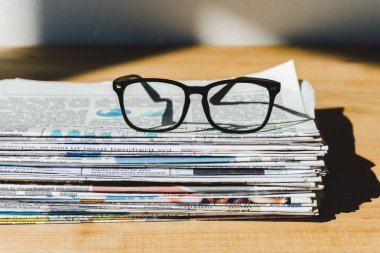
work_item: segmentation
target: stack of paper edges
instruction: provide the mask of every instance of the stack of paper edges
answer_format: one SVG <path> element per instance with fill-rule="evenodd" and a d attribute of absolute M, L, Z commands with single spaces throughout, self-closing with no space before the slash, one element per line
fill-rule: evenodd
<path fill-rule="evenodd" d="M 314 95 L 312 87 L 305 81 L 299 82 L 292 61 L 251 76 L 276 80 L 282 83 L 270 120 L 266 127 L 258 132 L 250 134 L 226 134 L 210 128 L 201 112 L 200 101 L 194 99 L 185 124 L 178 130 L 158 134 L 137 132 L 127 127 L 120 114 L 119 105 L 110 83 L 84 84 L 75 83 L 43 82 L 17 79 L 0 81 L 0 223 L 53 223 L 142 221 L 196 219 L 206 220 L 235 219 L 306 218 L 318 215 L 319 197 L 323 188 L 322 177 L 327 173 L 323 158 L 327 151 L 314 121 Z M 186 81 L 192 85 L 204 85 L 207 81 Z"/>

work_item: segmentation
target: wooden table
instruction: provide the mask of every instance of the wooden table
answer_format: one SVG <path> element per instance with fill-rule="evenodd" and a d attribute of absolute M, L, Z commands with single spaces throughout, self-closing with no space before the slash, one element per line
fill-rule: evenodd
<path fill-rule="evenodd" d="M 109 80 L 124 74 L 136 73 L 149 77 L 160 77 L 176 79 L 209 79 L 236 76 L 261 70 L 290 59 L 295 60 L 300 78 L 309 80 L 315 87 L 317 94 L 317 119 L 322 132 L 331 149 L 327 159 L 331 172 L 327 180 L 326 198 L 322 208 L 322 217 L 315 221 L 284 222 L 262 221 L 227 222 L 173 222 L 114 224 L 42 225 L 26 225 L 0 226 L 0 252 L 118 252 L 304 252 L 380 252 L 380 184 L 378 180 L 380 176 L 380 128 L 380 51 L 378 46 L 337 46 L 326 47 L 304 46 L 228 47 L 194 46 L 149 48 L 139 47 L 51 47 L 12 49 L 0 49 L 0 78 L 11 78 L 18 77 L 45 80 L 65 80 L 87 82 Z"/>

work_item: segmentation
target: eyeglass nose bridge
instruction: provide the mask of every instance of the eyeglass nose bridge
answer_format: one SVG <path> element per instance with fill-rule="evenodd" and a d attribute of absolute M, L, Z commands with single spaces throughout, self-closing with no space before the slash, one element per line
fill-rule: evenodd
<path fill-rule="evenodd" d="M 195 94 L 199 94 L 203 96 L 204 96 L 205 92 L 205 90 L 203 86 L 190 86 L 189 85 L 188 90 L 189 95 Z"/>

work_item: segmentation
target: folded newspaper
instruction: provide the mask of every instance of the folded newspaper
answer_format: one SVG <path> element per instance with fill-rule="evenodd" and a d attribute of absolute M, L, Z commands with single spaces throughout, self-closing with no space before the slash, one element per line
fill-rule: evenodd
<path fill-rule="evenodd" d="M 292 60 L 259 73 L 247 76 L 271 79 L 282 83 L 281 91 L 276 98 L 270 121 L 261 131 L 249 134 L 226 134 L 214 129 L 208 124 L 200 106 L 200 101 L 193 101 L 183 125 L 176 130 L 162 133 L 137 132 L 125 125 L 111 82 L 93 83 L 46 82 L 20 79 L 0 80 L 0 224 L 43 223 L 120 222 L 140 221 L 209 220 L 310 218 L 319 214 L 319 201 L 323 187 L 322 178 L 327 172 L 323 158 L 327 150 L 314 121 L 315 96 L 312 86 L 306 81 L 299 81 Z M 206 85 L 210 80 L 183 81 L 190 85 Z"/>

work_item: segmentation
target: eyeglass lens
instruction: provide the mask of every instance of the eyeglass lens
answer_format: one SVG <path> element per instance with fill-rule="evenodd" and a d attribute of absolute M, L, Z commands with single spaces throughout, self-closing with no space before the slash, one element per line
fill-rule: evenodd
<path fill-rule="evenodd" d="M 210 117 L 215 124 L 224 129 L 238 131 L 242 131 L 253 130 L 261 126 L 265 121 L 270 105 L 270 96 L 267 88 L 251 83 L 238 82 L 234 83 L 223 84 L 213 87 L 209 90 L 207 99 L 210 110 Z"/>
<path fill-rule="evenodd" d="M 185 100 L 185 94 L 182 88 L 176 86 L 168 83 L 160 82 L 137 82 L 129 85 L 125 88 L 123 96 L 124 109 L 130 122 L 134 125 L 140 128 L 150 130 L 148 129 L 157 130 L 166 129 L 171 127 L 178 123 L 183 112 Z"/>

